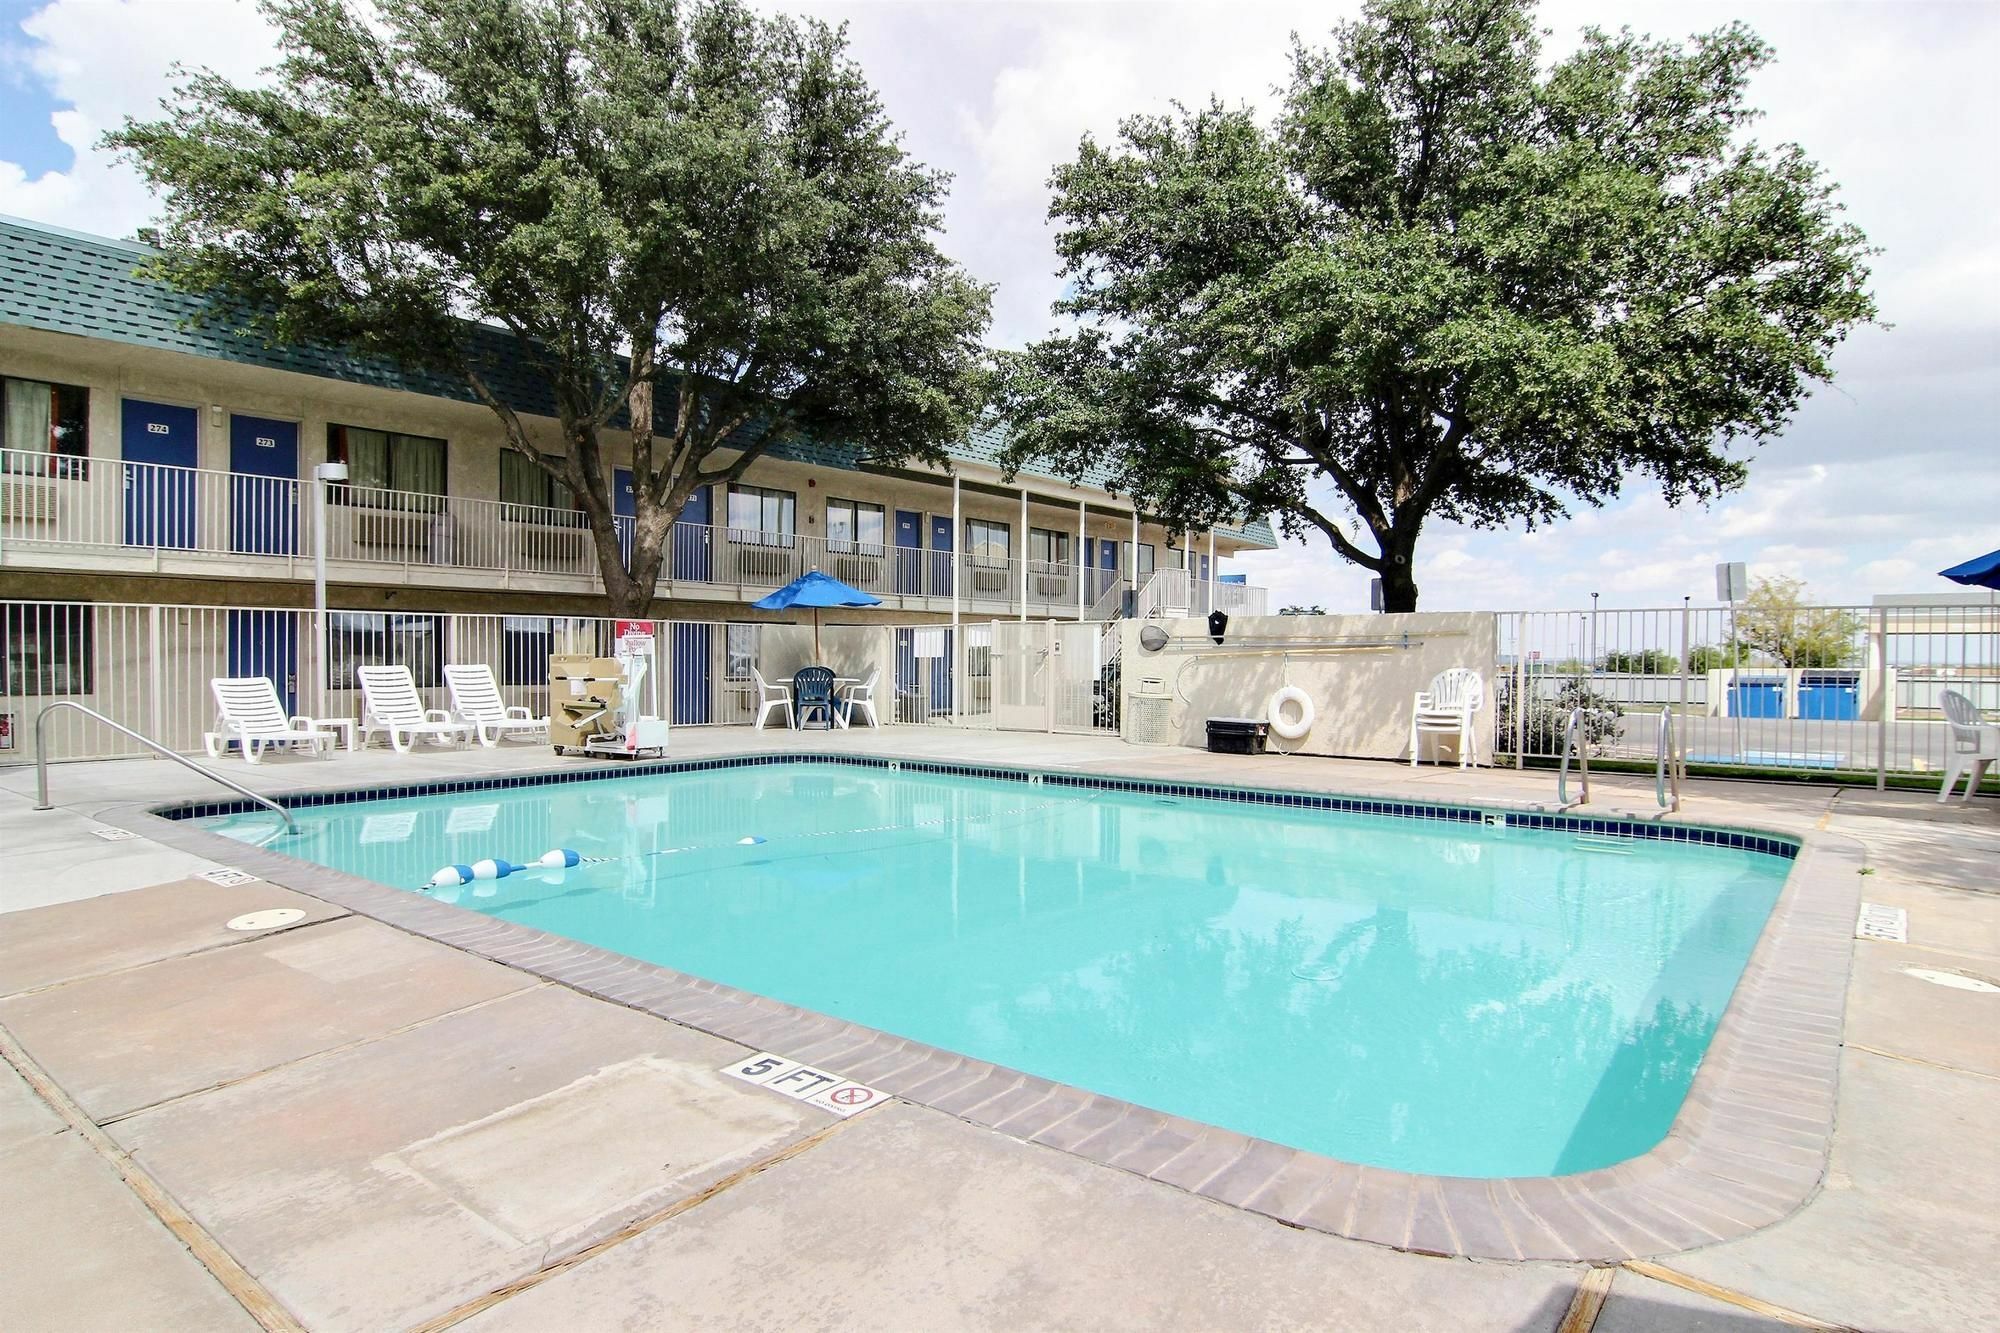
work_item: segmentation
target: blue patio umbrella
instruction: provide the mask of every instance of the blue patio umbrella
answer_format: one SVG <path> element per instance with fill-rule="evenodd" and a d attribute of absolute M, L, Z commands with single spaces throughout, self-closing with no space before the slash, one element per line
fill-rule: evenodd
<path fill-rule="evenodd" d="M 819 610 L 825 608 L 876 606 L 880 604 L 880 599 L 859 590 L 827 574 L 814 570 L 751 604 L 756 609 L 780 610 L 802 607 L 812 608 L 814 613 L 814 662 L 820 661 Z"/>
<path fill-rule="evenodd" d="M 2000 549 L 1939 572 L 1942 577 L 1970 586 L 1990 588 L 2000 588 Z"/>

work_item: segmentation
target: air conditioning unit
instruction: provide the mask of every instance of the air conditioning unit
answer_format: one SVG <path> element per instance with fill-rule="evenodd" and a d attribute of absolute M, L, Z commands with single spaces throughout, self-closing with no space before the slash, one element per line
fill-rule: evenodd
<path fill-rule="evenodd" d="M 792 578 L 793 553 L 789 548 L 748 546 L 739 548 L 736 562 L 739 579 L 784 582 Z"/>
<path fill-rule="evenodd" d="M 54 486 L 47 481 L 0 478 L 0 519 L 37 523 L 55 522 L 57 516 L 57 494 Z"/>

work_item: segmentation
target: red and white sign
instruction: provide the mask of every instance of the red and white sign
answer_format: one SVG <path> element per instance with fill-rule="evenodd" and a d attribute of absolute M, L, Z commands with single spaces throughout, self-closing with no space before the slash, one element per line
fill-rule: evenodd
<path fill-rule="evenodd" d="M 0 713 L 0 750 L 13 750 L 16 746 L 16 715 L 12 713 Z"/>

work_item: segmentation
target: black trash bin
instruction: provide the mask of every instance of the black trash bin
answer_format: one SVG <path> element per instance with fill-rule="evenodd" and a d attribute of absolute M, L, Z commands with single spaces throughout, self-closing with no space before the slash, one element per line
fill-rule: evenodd
<path fill-rule="evenodd" d="M 1212 753 L 1220 753 L 1253 755 L 1266 753 L 1269 728 L 1268 722 L 1262 719 L 1236 718 L 1209 718 L 1206 723 L 1208 751 Z"/>

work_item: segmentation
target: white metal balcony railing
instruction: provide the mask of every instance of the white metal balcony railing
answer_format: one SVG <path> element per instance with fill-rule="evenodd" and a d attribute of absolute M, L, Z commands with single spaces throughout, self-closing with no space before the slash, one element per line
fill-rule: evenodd
<path fill-rule="evenodd" d="M 225 558 L 235 570 L 280 563 L 294 577 L 313 557 L 313 484 L 298 479 L 0 450 L 0 563 L 98 569 L 187 567 Z M 694 585 L 756 596 L 816 568 L 886 599 L 949 600 L 956 585 L 962 604 L 1050 618 L 1110 618 L 1122 604 L 1121 571 L 994 557 L 679 522 L 672 530 L 660 574 L 661 585 Z M 341 577 L 369 580 L 371 569 L 407 582 L 417 570 L 452 570 L 540 580 L 595 580 L 598 564 L 593 536 L 581 511 L 335 484 L 327 488 L 327 557 Z M 1172 605 L 1237 608 L 1264 590 L 1220 583 L 1196 585 Z M 620 521 L 620 542 L 630 557 L 631 521 Z M 1189 589 L 1185 571 L 1172 570 L 1179 587 Z"/>

